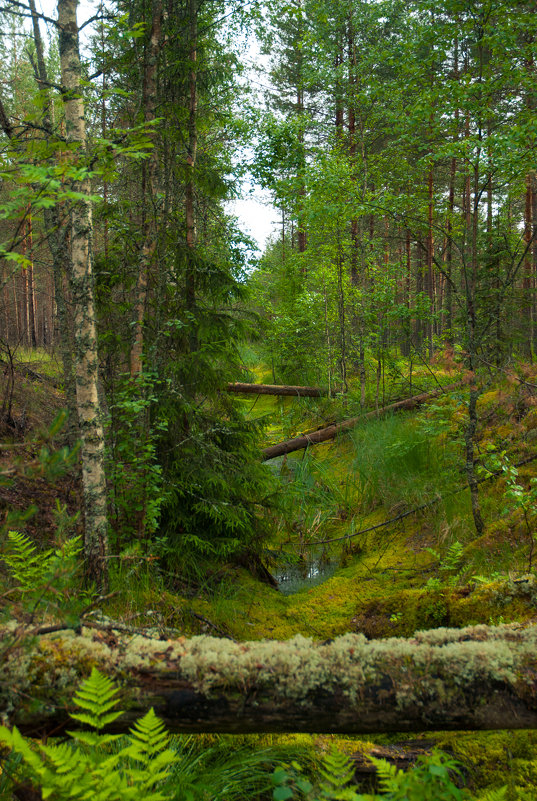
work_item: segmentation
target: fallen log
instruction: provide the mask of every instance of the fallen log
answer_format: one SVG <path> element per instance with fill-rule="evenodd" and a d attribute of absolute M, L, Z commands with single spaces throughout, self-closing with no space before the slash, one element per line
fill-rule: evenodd
<path fill-rule="evenodd" d="M 306 448 L 310 445 L 314 445 L 335 438 L 340 432 L 349 430 L 366 420 L 374 418 L 382 414 L 414 408 L 419 405 L 442 394 L 452 391 L 463 386 L 464 382 L 450 385 L 395 402 L 384 407 L 356 417 L 350 418 L 339 423 L 333 423 L 314 432 L 302 435 L 268 447 L 262 450 L 262 460 L 266 461 L 292 452 Z"/>
<path fill-rule="evenodd" d="M 3 642 L 0 681 L 0 714 L 27 734 L 59 733 L 78 724 L 67 718 L 73 693 L 94 665 L 121 685 L 121 708 L 128 710 L 112 725 L 115 731 L 127 731 L 134 721 L 152 706 L 171 732 L 315 732 L 361 734 L 374 732 L 537 728 L 537 625 L 524 629 L 518 624 L 489 627 L 480 625 L 463 629 L 439 629 L 417 633 L 410 639 L 367 640 L 363 634 L 348 634 L 320 644 L 300 636 L 286 642 L 268 641 L 239 643 L 207 636 L 161 640 L 94 625 L 75 631 L 58 631 L 23 639 L 5 626 L 0 632 Z"/>
<path fill-rule="evenodd" d="M 304 386 L 282 385 L 257 384 L 236 382 L 227 384 L 226 391 L 236 393 L 261 394 L 279 396 L 314 397 L 320 397 L 326 395 L 327 391 L 318 387 Z"/>

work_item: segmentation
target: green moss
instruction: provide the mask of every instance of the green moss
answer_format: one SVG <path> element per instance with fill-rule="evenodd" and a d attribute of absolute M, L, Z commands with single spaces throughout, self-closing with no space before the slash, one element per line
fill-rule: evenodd
<path fill-rule="evenodd" d="M 497 789 L 507 784 L 508 789 L 507 801 L 534 801 L 537 784 L 537 731 L 500 731 L 499 732 L 442 734 L 438 740 L 438 746 L 452 753 L 461 762 L 469 784 L 477 799 L 481 798 L 487 790 Z"/>

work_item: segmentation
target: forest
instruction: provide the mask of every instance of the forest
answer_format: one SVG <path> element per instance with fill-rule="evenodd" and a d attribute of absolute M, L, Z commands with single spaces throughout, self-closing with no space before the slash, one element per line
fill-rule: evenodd
<path fill-rule="evenodd" d="M 0 800 L 195 801 L 428 801 L 534 801 L 537 790 L 537 15 L 532 0 L 93 0 L 0 0 Z"/>

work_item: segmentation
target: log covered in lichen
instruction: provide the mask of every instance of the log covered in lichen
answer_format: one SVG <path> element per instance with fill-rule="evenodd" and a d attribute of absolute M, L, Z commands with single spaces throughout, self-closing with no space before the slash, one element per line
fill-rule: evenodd
<path fill-rule="evenodd" d="M 32 638 L 29 642 L 10 646 L 10 631 L 4 631 L 4 655 L 0 678 L 0 709 L 9 722 L 31 732 L 59 731 L 67 722 L 71 696 L 93 665 L 116 680 L 122 686 L 123 708 L 128 710 L 117 725 L 125 731 L 133 720 L 152 706 L 172 732 L 264 732 L 276 731 L 352 733 L 462 729 L 537 728 L 537 627 L 510 626 L 493 627 L 477 626 L 460 630 L 440 629 L 415 634 L 412 638 L 369 641 L 361 634 L 348 634 L 323 644 L 299 636 L 286 642 L 270 641 L 239 643 L 205 636 L 164 640 L 86 628 L 80 633 L 62 631 Z"/>

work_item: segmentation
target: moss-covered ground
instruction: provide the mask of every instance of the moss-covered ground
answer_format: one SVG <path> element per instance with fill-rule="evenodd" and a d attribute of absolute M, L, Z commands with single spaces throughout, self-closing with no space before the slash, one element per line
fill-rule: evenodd
<path fill-rule="evenodd" d="M 462 433 L 466 419 L 466 389 L 456 392 L 439 398 L 418 411 L 372 420 L 333 442 L 281 458 L 270 466 L 280 483 L 280 503 L 274 513 L 272 541 L 268 545 L 265 562 L 273 571 L 281 561 L 304 558 L 311 550 L 336 566 L 335 572 L 321 584 L 287 595 L 233 566 L 220 570 L 218 579 L 190 598 L 182 597 L 163 586 L 146 585 L 138 574 L 136 595 L 129 601 L 124 594 L 118 605 L 142 624 L 149 608 L 153 624 L 176 627 L 188 633 L 224 633 L 237 639 L 285 639 L 299 633 L 324 640 L 349 631 L 360 631 L 372 638 L 411 634 L 418 629 L 475 624 L 537 621 L 537 583 L 527 568 L 537 511 L 530 510 L 530 527 L 506 495 L 505 476 L 483 481 L 479 490 L 486 530 L 483 536 L 476 536 L 465 481 Z M 537 793 L 537 734 L 532 732 L 435 734 L 439 746 L 451 752 L 462 762 L 467 783 L 478 799 L 489 789 L 508 784 L 508 800 L 534 798 Z M 532 376 L 508 377 L 488 389 L 480 398 L 476 460 L 480 477 L 487 478 L 491 468 L 490 454 L 503 453 L 513 466 L 537 452 L 537 411 L 532 389 L 522 382 Z M 354 401 L 280 399 L 262 396 L 240 401 L 249 415 L 266 419 L 266 445 L 291 437 L 329 421 L 356 415 Z M 525 491 L 537 470 L 537 461 L 520 465 L 517 480 Z M 301 746 L 312 752 L 335 738 L 300 738 Z M 353 752 L 368 747 L 361 740 L 336 738 L 339 745 Z M 415 377 L 420 390 L 432 385 L 429 374 Z M 434 379 L 449 384 L 456 377 L 437 371 Z M 271 381 L 271 376 L 258 369 L 255 380 Z M 406 739 L 380 736 L 378 742 Z M 294 743 L 293 738 L 280 738 L 279 743 Z M 266 740 L 253 737 L 252 746 Z"/>
<path fill-rule="evenodd" d="M 271 514 L 272 535 L 263 560 L 273 573 L 282 563 L 299 562 L 313 551 L 319 560 L 329 560 L 335 570 L 323 583 L 286 595 L 236 565 L 219 566 L 207 583 L 186 595 L 178 583 L 158 576 L 151 561 L 126 561 L 116 567 L 114 595 L 105 613 L 137 625 L 178 628 L 183 634 L 221 633 L 239 640 L 286 639 L 298 633 L 324 640 L 349 631 L 365 633 L 367 637 L 407 636 L 422 628 L 537 621 L 537 588 L 530 559 L 537 509 L 530 508 L 528 517 L 507 496 L 505 475 L 484 481 L 479 487 L 486 533 L 476 536 L 465 481 L 462 433 L 467 418 L 465 387 L 419 409 L 363 423 L 335 441 L 268 463 L 279 485 L 279 502 Z M 436 734 L 434 740 L 461 760 L 468 784 L 477 798 L 484 798 L 485 790 L 507 784 L 509 801 L 537 797 L 537 732 L 515 732 Z M 480 397 L 476 460 L 480 478 L 488 479 L 494 457 L 502 453 L 512 466 L 537 454 L 537 398 L 534 394 L 537 369 L 497 379 Z M 239 400 L 248 416 L 265 419 L 265 446 L 360 412 L 360 406 L 351 386 L 349 397 L 317 400 L 252 396 Z M 354 738 L 310 737 L 280 737 L 278 743 L 310 753 L 335 741 L 348 752 L 367 749 L 368 743 Z M 414 392 L 453 382 L 458 376 L 438 365 L 434 372 L 425 369 L 413 376 Z M 537 472 L 537 459 L 519 466 L 517 480 L 525 493 Z M 251 372 L 252 379 L 273 383 L 270 371 L 258 367 Z M 276 742 L 276 737 L 243 738 L 255 748 Z M 393 384 L 385 401 L 406 395 L 405 388 Z M 408 738 L 403 735 L 373 738 L 380 744 Z M 45 391 L 36 382 L 35 397 Z"/>

